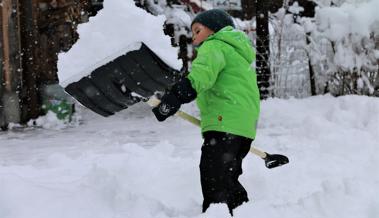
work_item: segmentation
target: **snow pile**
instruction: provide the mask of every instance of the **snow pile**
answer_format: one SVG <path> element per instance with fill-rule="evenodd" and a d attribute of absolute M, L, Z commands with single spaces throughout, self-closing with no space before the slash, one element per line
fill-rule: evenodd
<path fill-rule="evenodd" d="M 318 23 L 318 28 L 323 32 L 333 41 L 341 40 L 350 34 L 356 34 L 369 37 L 372 32 L 378 32 L 377 26 L 379 22 L 379 13 L 377 13 L 377 8 L 379 8 L 379 1 L 375 0 L 370 0 L 366 1 L 360 2 L 355 2 L 351 3 L 347 2 L 338 7 L 323 7 L 318 9 L 316 13 L 316 19 Z"/>
<path fill-rule="evenodd" d="M 172 67 L 177 69 L 181 69 L 181 63 L 177 58 L 177 49 L 171 46 L 170 38 L 163 33 L 163 25 L 165 21 L 165 16 L 153 16 L 140 8 L 136 7 L 133 0 L 105 0 L 104 7 L 95 17 L 91 17 L 88 23 L 85 23 L 78 26 L 79 39 L 68 52 L 59 54 L 58 59 L 58 75 L 60 83 L 64 87 L 71 83 L 76 81 L 83 77 L 90 74 L 93 70 L 129 51 L 139 49 L 142 41 L 148 46 L 168 64 Z"/>
<path fill-rule="evenodd" d="M 212 4 L 213 3 L 207 2 L 209 1 L 195 0 L 189 0 L 189 2 L 193 3 L 202 9 L 206 10 L 210 10 L 214 8 Z"/>
<path fill-rule="evenodd" d="M 190 27 L 191 25 L 192 19 L 189 14 L 185 12 L 185 6 L 181 7 L 177 6 L 172 8 L 168 7 L 167 6 L 166 10 L 167 23 L 174 23 L 181 27 Z"/>
<path fill-rule="evenodd" d="M 38 118 L 34 120 L 30 120 L 28 123 L 28 126 L 34 126 L 41 127 L 47 129 L 55 129 L 57 130 L 62 129 L 66 127 L 68 122 L 66 122 L 63 120 L 58 119 L 55 113 L 51 111 L 48 111 L 46 115 L 38 117 Z"/>
<path fill-rule="evenodd" d="M 61 130 L 65 128 L 76 126 L 79 124 L 80 116 L 76 114 L 73 115 L 71 120 L 66 119 L 62 120 L 57 117 L 56 113 L 52 112 L 53 111 L 48 111 L 46 115 L 38 117 L 37 119 L 31 120 L 27 123 L 28 128 L 29 127 L 37 127 L 45 129 L 56 130 Z M 20 128 L 20 126 L 14 126 L 14 128 Z"/>
<path fill-rule="evenodd" d="M 299 14 L 304 11 L 304 8 L 300 6 L 299 5 L 297 1 L 296 1 L 288 8 L 289 9 L 287 10 L 293 14 Z"/>
<path fill-rule="evenodd" d="M 377 8 L 379 8 L 379 1 L 375 0 L 369 0 L 365 1 L 354 1 L 350 2 L 348 1 L 337 7 L 325 7 L 319 8 L 316 12 L 317 31 L 330 40 L 335 43 L 334 49 L 335 49 L 334 63 L 336 68 L 331 70 L 336 71 L 340 69 L 351 72 L 363 70 L 370 71 L 377 71 L 378 67 L 375 57 L 375 43 L 370 34 L 374 33 L 379 34 L 379 13 L 377 13 Z"/>
<path fill-rule="evenodd" d="M 148 107 L 136 106 L 108 118 L 96 116 L 90 112 L 82 114 L 84 124 L 75 128 L 66 128 L 59 132 L 39 129 L 0 133 L 0 218 L 102 218 L 106 217 L 121 218 L 212 218 L 229 217 L 226 206 L 222 204 L 212 205 L 205 215 L 200 213 L 202 200 L 199 173 L 199 166 L 201 143 L 199 129 L 178 118 L 170 118 L 163 123 L 156 122 Z M 335 98 L 328 95 L 301 99 L 291 99 L 287 100 L 271 99 L 262 102 L 262 115 L 260 120 L 257 138 L 254 145 L 270 153 L 278 153 L 287 155 L 291 162 L 287 165 L 269 171 L 262 160 L 251 154 L 246 157 L 244 164 L 244 173 L 241 179 L 247 190 L 251 201 L 235 210 L 235 218 L 302 218 L 306 217 L 323 218 L 375 218 L 379 213 L 379 175 L 377 171 L 379 146 L 379 99 L 359 96 L 348 96 Z"/>
<path fill-rule="evenodd" d="M 379 214 L 379 199 L 375 197 L 379 190 L 379 174 L 375 173 L 379 160 L 374 154 L 379 151 L 378 143 L 379 137 L 379 99 L 366 97 L 350 96 L 335 98 L 328 96 L 319 96 L 300 100 L 296 99 L 284 100 L 272 99 L 265 102 L 262 107 L 262 115 L 260 125 L 260 135 L 255 144 L 268 145 L 267 151 L 273 150 L 287 154 L 293 162 L 288 172 L 279 172 L 282 187 L 276 187 L 274 181 L 262 179 L 261 187 L 272 188 L 268 196 L 260 196 L 265 199 L 271 199 L 271 202 L 256 202 L 271 213 L 268 217 L 316 217 L 330 218 L 337 217 L 352 217 L 373 218 Z M 276 209 L 269 210 L 266 204 L 271 204 Z M 278 172 L 258 172 L 259 175 L 271 173 L 275 174 Z"/>
<path fill-rule="evenodd" d="M 375 56 L 379 61 L 379 50 L 375 50 Z"/>
<path fill-rule="evenodd" d="M 276 14 L 270 27 L 270 35 L 272 35 L 272 41 L 270 42 L 271 50 L 270 54 L 273 78 L 273 91 L 275 96 L 280 97 L 296 96 L 297 97 L 306 97 L 310 95 L 309 58 L 306 47 L 307 49 L 306 35 L 303 26 L 302 26 L 294 22 L 293 14 L 286 14 L 284 9 L 280 9 Z M 296 4 L 291 7 L 291 11 L 298 13 L 301 7 Z"/>
<path fill-rule="evenodd" d="M 379 35 L 379 13 L 375 12 L 379 5 L 379 1 L 375 0 L 314 0 L 318 5 L 315 12 L 315 17 L 301 17 L 296 15 L 304 10 L 296 1 L 287 9 L 293 14 L 288 14 L 284 8 L 273 14 L 270 26 L 271 44 L 271 62 L 274 86 L 273 88 L 275 96 L 284 97 L 291 96 L 302 97 L 311 96 L 310 70 L 313 70 L 317 94 L 328 92 L 338 95 L 355 93 L 367 95 L 373 95 L 375 86 L 371 81 L 375 81 L 375 74 L 379 68 L 375 42 Z M 345 84 L 350 87 L 345 89 Z M 359 84 L 356 88 L 353 84 Z"/>

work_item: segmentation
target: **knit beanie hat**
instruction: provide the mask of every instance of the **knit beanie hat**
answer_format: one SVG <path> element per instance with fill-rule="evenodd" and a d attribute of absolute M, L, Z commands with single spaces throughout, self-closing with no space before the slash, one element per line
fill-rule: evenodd
<path fill-rule="evenodd" d="M 226 12 L 222 10 L 218 9 L 211 9 L 213 10 L 208 10 L 200 13 L 195 17 L 191 24 L 191 28 L 194 23 L 199 23 L 207 27 L 213 31 L 216 32 L 227 26 L 232 26 L 233 28 L 235 27 L 232 19 L 230 15 Z"/>

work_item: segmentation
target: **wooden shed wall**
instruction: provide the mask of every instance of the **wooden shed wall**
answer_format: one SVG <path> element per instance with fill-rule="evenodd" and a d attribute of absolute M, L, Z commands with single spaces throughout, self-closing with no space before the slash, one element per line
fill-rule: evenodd
<path fill-rule="evenodd" d="M 1 10 L 1 48 L 0 56 L 1 60 L 0 77 L 0 126 L 3 126 L 10 122 L 25 122 L 32 118 L 35 118 L 41 115 L 41 96 L 39 88 L 43 85 L 57 83 L 57 54 L 62 51 L 66 51 L 74 44 L 78 37 L 76 32 L 76 28 L 78 24 L 87 20 L 88 12 L 93 13 L 91 6 L 91 0 L 3 0 Z"/>

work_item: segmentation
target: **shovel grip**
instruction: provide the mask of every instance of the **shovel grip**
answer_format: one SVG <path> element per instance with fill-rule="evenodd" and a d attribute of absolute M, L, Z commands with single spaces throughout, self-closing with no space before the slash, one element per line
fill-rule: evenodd
<path fill-rule="evenodd" d="M 181 118 L 190 122 L 195 125 L 200 127 L 200 120 L 184 112 L 179 110 L 175 115 L 181 117 Z M 154 97 L 151 97 L 146 103 L 152 107 L 155 107 L 159 105 L 160 104 L 160 100 Z"/>
<path fill-rule="evenodd" d="M 151 97 L 147 100 L 149 101 L 146 101 L 147 104 L 152 107 L 155 107 L 159 105 L 161 101 L 155 97 Z"/>
<path fill-rule="evenodd" d="M 267 153 L 257 149 L 255 147 L 251 147 L 250 152 L 254 153 L 255 154 L 263 159 L 265 159 L 267 157 Z"/>

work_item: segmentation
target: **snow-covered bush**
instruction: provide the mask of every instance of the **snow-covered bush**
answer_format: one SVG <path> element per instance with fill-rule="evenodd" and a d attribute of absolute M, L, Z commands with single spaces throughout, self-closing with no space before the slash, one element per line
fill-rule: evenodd
<path fill-rule="evenodd" d="M 358 94 L 373 95 L 375 90 L 374 83 L 378 73 L 378 60 L 375 55 L 376 51 L 375 44 L 375 38 L 379 36 L 379 15 L 376 11 L 379 6 L 379 1 L 371 0 L 351 1 L 339 1 L 340 7 L 320 7 L 317 11 L 315 20 L 318 28 L 313 31 L 317 31 L 329 40 L 334 51 L 333 62 L 329 67 L 329 75 L 331 76 L 328 85 L 329 90 L 336 95 L 351 94 Z"/>
<path fill-rule="evenodd" d="M 335 95 L 353 94 L 376 95 L 375 89 L 379 89 L 379 80 L 378 69 L 379 59 L 377 54 L 379 49 L 379 14 L 375 11 L 379 6 L 379 1 L 373 0 L 314 0 L 317 4 L 315 17 L 311 18 L 297 16 L 303 9 L 295 2 L 292 6 L 281 9 L 271 16 L 271 61 L 273 94 L 280 97 L 291 96 L 303 97 L 313 94 L 322 94 L 326 92 L 330 92 Z"/>
<path fill-rule="evenodd" d="M 286 9 L 280 9 L 277 13 L 273 15 L 270 24 L 270 58 L 272 95 L 278 97 L 287 97 L 291 96 L 300 97 L 305 97 L 310 95 L 310 87 L 309 68 L 308 64 L 309 60 L 307 48 L 306 36 L 304 28 L 301 24 L 296 24 L 292 14 L 286 14 Z"/>

